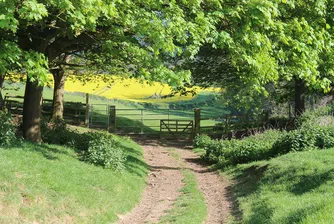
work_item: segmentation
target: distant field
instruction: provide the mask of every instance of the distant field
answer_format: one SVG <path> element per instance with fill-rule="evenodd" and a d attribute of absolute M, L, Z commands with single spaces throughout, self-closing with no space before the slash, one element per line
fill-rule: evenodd
<path fill-rule="evenodd" d="M 91 104 L 91 117 L 94 122 L 105 124 L 108 119 L 106 109 L 108 105 L 114 105 L 118 109 L 127 109 L 128 111 L 117 110 L 117 122 L 116 126 L 130 129 L 135 132 L 144 130 L 146 132 L 157 132 L 160 127 L 160 119 L 171 119 L 192 120 L 194 116 L 193 108 L 201 108 L 201 112 L 202 118 L 208 118 L 219 117 L 230 112 L 216 97 L 216 93 L 212 90 L 199 90 L 197 95 L 193 96 L 176 96 L 165 99 L 154 99 L 149 97 L 155 94 L 160 95 L 170 94 L 172 88 L 156 83 L 154 85 L 142 84 L 134 80 L 116 80 L 114 84 L 110 88 L 101 80 L 98 82 L 90 82 L 85 85 L 77 81 L 73 81 L 69 79 L 66 83 L 65 102 L 85 102 L 85 92 L 90 93 L 89 103 Z M 5 82 L 4 94 L 17 95 L 23 96 L 25 84 L 19 82 L 15 83 Z M 53 99 L 53 89 L 48 86 L 44 87 L 43 97 L 46 99 Z M 213 126 L 218 121 L 214 120 L 206 120 L 201 122 L 201 126 Z M 137 129 L 133 130 L 134 125 Z M 140 109 L 146 109 L 142 112 Z"/>
<path fill-rule="evenodd" d="M 188 101 L 196 98 L 196 95 L 192 95 L 190 94 L 181 96 L 179 93 L 171 97 L 165 97 L 172 93 L 172 88 L 168 85 L 157 82 L 154 82 L 150 84 L 144 83 L 136 79 L 126 79 L 116 76 L 109 77 L 107 83 L 102 76 L 94 75 L 91 80 L 84 83 L 75 79 L 71 76 L 68 77 L 65 86 L 65 91 L 73 93 L 86 93 L 111 99 L 123 100 L 136 102 L 157 103 L 166 103 L 184 101 Z M 11 79 L 17 81 L 16 83 L 8 82 L 4 84 L 7 90 L 3 91 L 12 94 L 18 94 L 23 95 L 24 91 L 24 87 L 22 75 L 11 74 Z M 202 89 L 199 87 L 195 87 L 187 90 L 193 90 L 199 94 L 206 92 L 212 94 L 218 93 L 221 89 L 215 88 Z M 53 79 L 50 74 L 48 85 L 49 89 L 53 87 Z M 52 98 L 52 92 L 50 95 L 45 89 L 44 94 L 44 98 Z"/>
<path fill-rule="evenodd" d="M 119 77 L 113 77 L 114 81 L 111 83 L 105 83 L 101 78 L 85 84 L 81 82 L 70 79 L 68 79 L 66 83 L 65 90 L 71 92 L 79 92 L 88 93 L 96 95 L 105 97 L 110 99 L 114 99 L 129 100 L 139 102 L 147 102 L 154 103 L 171 102 L 191 100 L 195 97 L 190 94 L 186 96 L 181 96 L 178 94 L 172 97 L 162 99 L 161 96 L 165 96 L 171 93 L 172 89 L 168 85 L 156 82 L 151 85 L 150 84 L 142 83 L 135 79 L 123 79 Z M 198 92 L 208 91 L 213 92 L 218 91 L 218 89 L 213 89 L 213 88 L 205 90 L 201 89 L 198 87 L 191 88 Z"/>

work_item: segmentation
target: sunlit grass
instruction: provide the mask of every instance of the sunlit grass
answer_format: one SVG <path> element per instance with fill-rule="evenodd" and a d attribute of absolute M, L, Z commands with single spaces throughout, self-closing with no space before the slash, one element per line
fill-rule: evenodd
<path fill-rule="evenodd" d="M 145 183 L 147 167 L 143 160 L 141 148 L 130 140 L 117 138 L 128 157 L 126 168 L 123 172 L 117 172 L 85 163 L 79 160 L 73 149 L 54 145 L 36 145 L 25 143 L 19 146 L 5 149 L 0 147 L 0 223 L 110 223 L 118 219 L 118 214 L 123 214 L 127 212 L 139 202 Z"/>
<path fill-rule="evenodd" d="M 226 173 L 234 179 L 235 184 L 233 188 L 238 202 L 241 213 L 237 211 L 237 203 L 234 207 L 235 209 L 234 213 L 237 214 L 236 223 L 252 223 L 256 224 L 261 223 L 285 224 L 294 223 L 312 224 L 317 223 L 334 223 L 334 149 L 292 153 L 267 161 L 263 161 L 240 165 Z"/>

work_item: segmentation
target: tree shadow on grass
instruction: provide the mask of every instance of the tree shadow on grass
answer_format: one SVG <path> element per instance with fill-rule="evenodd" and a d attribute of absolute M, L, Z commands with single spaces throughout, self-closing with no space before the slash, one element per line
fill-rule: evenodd
<path fill-rule="evenodd" d="M 259 184 L 261 179 L 264 175 L 268 167 L 268 164 L 261 166 L 254 166 L 256 165 L 251 166 L 246 169 L 242 170 L 242 173 L 233 179 L 235 183 L 233 189 L 233 190 L 238 197 L 243 196 L 247 196 L 251 194 L 258 189 Z"/>
<path fill-rule="evenodd" d="M 295 194 L 296 195 L 301 195 L 309 192 L 318 188 L 325 183 L 330 180 L 333 180 L 334 176 L 334 169 L 333 169 L 328 170 L 328 171 L 320 173 L 314 173 L 311 175 L 307 175 L 301 176 L 298 182 L 292 187 L 291 192 Z"/>
<path fill-rule="evenodd" d="M 228 198 L 232 205 L 232 209 L 231 214 L 235 220 L 240 222 L 243 218 L 239 203 L 237 199 L 239 197 L 245 197 L 251 194 L 256 191 L 259 187 L 261 178 L 263 177 L 268 167 L 268 164 L 261 166 L 257 166 L 253 165 L 243 170 L 238 170 L 242 172 L 231 181 L 233 182 L 232 186 L 231 186 L 226 189 Z M 263 214 L 264 217 L 267 214 L 271 214 L 270 209 L 264 204 L 260 205 L 262 206 L 257 205 L 254 209 L 259 209 Z M 260 222 L 254 222 L 257 220 L 256 215 L 251 218 L 252 222 L 249 223 L 262 223 Z"/>
<path fill-rule="evenodd" d="M 140 152 L 130 147 L 124 146 L 126 145 L 121 144 L 120 147 L 127 155 L 127 158 L 125 164 L 126 170 L 131 173 L 135 174 L 140 177 L 142 177 L 146 176 L 147 170 L 149 170 L 149 166 L 143 160 L 137 159 L 143 155 Z"/>
<path fill-rule="evenodd" d="M 288 214 L 288 216 L 281 219 L 278 223 L 302 223 L 302 222 L 306 217 L 315 213 L 325 206 L 320 206 L 310 205 L 312 206 L 305 207 L 292 212 Z"/>
<path fill-rule="evenodd" d="M 24 150 L 31 151 L 35 151 L 39 153 L 45 158 L 49 160 L 59 160 L 59 158 L 60 157 L 56 156 L 60 154 L 70 156 L 75 158 L 75 156 L 64 149 L 61 149 L 57 148 L 57 145 L 52 146 L 47 144 L 34 144 L 28 143 L 29 145 L 29 147 Z"/>
<path fill-rule="evenodd" d="M 134 134 L 147 133 L 154 133 L 159 134 L 159 130 L 156 130 L 142 123 L 141 121 L 132 119 L 125 117 L 120 116 L 116 118 L 116 133 L 119 134 L 126 134 L 130 133 Z M 158 125 L 160 125 L 159 121 L 157 119 Z"/>
<path fill-rule="evenodd" d="M 146 163 L 133 156 L 129 155 L 127 158 L 125 165 L 127 171 L 140 177 L 145 177 L 147 173 L 147 172 L 150 168 Z"/>
<path fill-rule="evenodd" d="M 251 207 L 252 207 L 251 212 L 252 210 L 252 215 L 250 216 L 248 220 L 245 221 L 245 223 L 250 224 L 262 224 L 271 223 L 270 220 L 274 212 L 274 210 L 268 205 L 267 201 L 266 201 L 260 200 L 262 201 L 258 201 L 255 203 L 253 203 Z"/>

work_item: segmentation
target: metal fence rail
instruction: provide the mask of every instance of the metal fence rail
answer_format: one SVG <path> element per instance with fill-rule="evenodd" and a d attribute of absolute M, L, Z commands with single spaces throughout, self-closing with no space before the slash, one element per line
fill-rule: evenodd
<path fill-rule="evenodd" d="M 91 128 L 102 129 L 107 130 L 108 128 L 109 120 L 109 116 L 108 105 L 104 104 L 90 104 L 89 107 L 89 122 L 88 127 Z"/>
<path fill-rule="evenodd" d="M 178 119 L 179 120 L 189 120 L 189 118 L 193 118 L 193 110 L 185 110 L 163 109 L 116 109 L 116 134 L 160 134 L 160 120 Z"/>

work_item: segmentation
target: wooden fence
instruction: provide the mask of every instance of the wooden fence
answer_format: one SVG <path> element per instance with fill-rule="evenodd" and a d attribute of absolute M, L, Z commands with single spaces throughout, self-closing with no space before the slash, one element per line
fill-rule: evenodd
<path fill-rule="evenodd" d="M 86 94 L 86 103 L 76 102 L 64 102 L 64 118 L 68 123 L 80 125 L 88 125 L 89 109 L 89 94 Z M 6 94 L 3 103 L 2 107 L 7 109 L 8 113 L 20 117 L 23 115 L 23 102 L 24 98 L 23 96 Z M 42 98 L 42 115 L 45 117 L 51 116 L 52 110 L 52 106 L 53 100 Z"/>
<path fill-rule="evenodd" d="M 213 117 L 203 117 L 201 114 L 201 109 L 188 110 L 166 109 L 119 109 L 114 106 L 105 104 L 89 104 L 89 95 L 86 93 L 86 103 L 76 102 L 64 102 L 64 118 L 66 122 L 76 125 L 84 125 L 90 128 L 107 130 L 112 133 L 129 135 L 133 134 L 156 135 L 170 134 L 176 136 L 180 134 L 187 134 L 192 137 L 201 134 L 206 134 L 218 137 L 227 136 L 235 134 L 243 134 L 250 129 L 261 127 L 265 122 L 264 118 L 254 117 L 250 117 L 246 115 L 238 116 L 225 115 Z M 23 112 L 23 96 L 11 95 L 6 94 L 3 105 L 8 111 L 8 112 L 17 116 L 22 116 Z M 42 106 L 42 115 L 46 117 L 50 116 L 52 112 L 52 99 L 43 99 Z"/>

